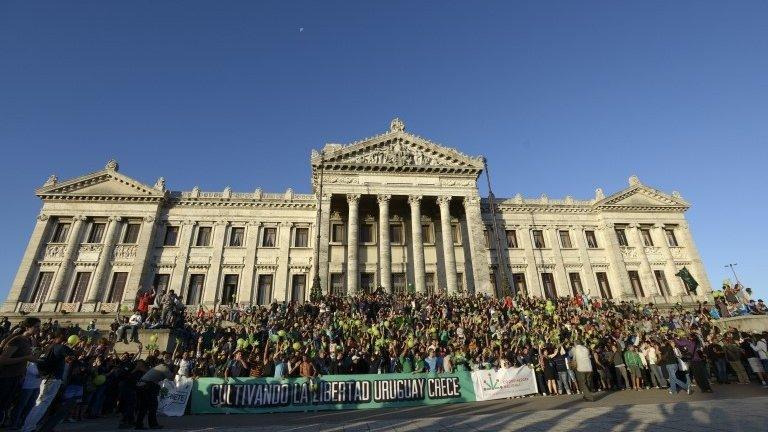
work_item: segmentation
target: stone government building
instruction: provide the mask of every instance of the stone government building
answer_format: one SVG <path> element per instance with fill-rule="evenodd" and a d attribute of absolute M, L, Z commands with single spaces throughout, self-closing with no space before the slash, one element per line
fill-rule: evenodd
<path fill-rule="evenodd" d="M 515 291 L 546 298 L 587 291 L 591 296 L 663 303 L 704 299 L 712 290 L 684 214 L 690 205 L 675 191 L 670 195 L 648 187 L 632 175 L 628 188 L 606 197 L 600 188 L 590 200 L 515 197 L 495 200 L 495 213 L 478 193 L 477 181 L 484 167 L 483 157 L 471 157 L 404 131 L 404 123 L 395 118 L 387 132 L 346 145 L 330 144 L 311 154 L 313 194 L 231 191 L 215 192 L 167 190 L 162 177 L 151 187 L 121 173 L 115 160 L 99 171 L 61 182 L 54 175 L 35 193 L 44 202 L 4 307 L 4 312 L 35 313 L 116 312 L 121 304 L 132 305 L 141 287 L 154 287 L 159 293 L 173 288 L 188 305 L 233 303 L 258 304 L 308 299 L 317 259 L 322 291 L 345 294 L 382 288 L 397 291 L 499 294 L 506 273 Z M 700 284 L 697 296 L 689 296 L 680 278 L 674 275 L 685 265 Z M 320 238 L 316 242 L 319 202 Z M 323 191 L 318 195 L 322 163 Z"/>

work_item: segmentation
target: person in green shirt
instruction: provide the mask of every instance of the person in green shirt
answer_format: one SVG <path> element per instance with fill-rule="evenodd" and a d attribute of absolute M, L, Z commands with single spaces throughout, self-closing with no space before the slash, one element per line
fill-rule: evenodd
<path fill-rule="evenodd" d="M 398 358 L 399 363 L 401 368 L 401 373 L 413 373 L 413 361 L 407 346 L 405 346 L 401 354 Z"/>
<path fill-rule="evenodd" d="M 628 348 L 624 355 L 625 364 L 630 373 L 634 389 L 638 391 L 642 389 L 642 374 L 641 370 L 642 366 L 642 361 L 638 352 L 636 345 L 632 344 Z"/>
<path fill-rule="evenodd" d="M 414 357 L 415 359 L 415 367 L 413 371 L 413 373 L 425 373 L 426 371 L 426 363 L 422 357 L 419 353 L 416 353 Z"/>

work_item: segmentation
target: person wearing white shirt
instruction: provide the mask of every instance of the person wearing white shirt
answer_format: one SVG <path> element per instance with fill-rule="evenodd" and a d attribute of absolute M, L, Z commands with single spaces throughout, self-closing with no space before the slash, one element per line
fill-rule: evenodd
<path fill-rule="evenodd" d="M 576 364 L 576 377 L 578 386 L 582 391 L 584 400 L 591 401 L 595 401 L 595 395 L 591 389 L 592 383 L 592 375 L 593 371 L 590 351 L 581 341 L 577 341 L 573 348 L 570 351 L 570 355 L 574 360 Z"/>
<path fill-rule="evenodd" d="M 131 341 L 138 341 L 138 328 L 141 326 L 143 318 L 137 311 L 128 319 L 128 322 L 124 324 L 119 327 L 116 333 L 116 337 L 118 341 L 121 340 L 126 344 L 129 342 L 126 338 L 127 333 L 130 329 L 131 333 Z"/>

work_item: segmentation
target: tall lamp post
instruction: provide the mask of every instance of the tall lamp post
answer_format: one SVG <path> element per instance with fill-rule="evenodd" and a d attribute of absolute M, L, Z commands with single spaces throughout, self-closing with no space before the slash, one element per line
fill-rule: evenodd
<path fill-rule="evenodd" d="M 310 294 L 310 301 L 315 302 L 322 300 L 323 296 L 319 271 L 320 242 L 321 234 L 321 210 L 323 198 L 323 186 L 324 164 L 324 151 L 320 151 L 320 172 L 318 192 L 318 200 L 316 222 L 315 260 L 314 261 L 314 276 Z"/>
<path fill-rule="evenodd" d="M 733 267 L 737 265 L 737 263 L 732 263 L 727 265 L 724 267 L 730 268 L 736 280 L 736 284 L 737 282 L 740 286 L 740 282 L 738 277 Z"/>

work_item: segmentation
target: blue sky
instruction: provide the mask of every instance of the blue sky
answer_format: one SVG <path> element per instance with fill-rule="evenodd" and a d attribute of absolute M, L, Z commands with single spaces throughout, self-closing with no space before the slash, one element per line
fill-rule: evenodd
<path fill-rule="evenodd" d="M 768 119 L 768 2 L 649 1 L 351 2 L 40 1 L 0 1 L 0 172 L 5 192 L 0 233 L 5 244 L 0 253 L 0 297 L 5 298 L 41 204 L 32 192 L 53 172 L 63 179 L 101 169 L 109 158 L 117 158 L 124 173 L 150 184 L 163 175 L 171 189 L 221 190 L 229 184 L 234 190 L 309 191 L 309 151 L 328 142 L 346 142 L 384 132 L 391 118 L 400 115 L 409 131 L 468 153 L 488 156 L 496 194 L 590 198 L 598 186 L 611 193 L 625 187 L 629 175 L 637 174 L 644 183 L 666 191 L 679 190 L 693 205 L 687 215 L 713 285 L 729 275 L 723 265 L 736 261 L 739 277 L 763 297 L 768 296 L 764 238 Z"/>

